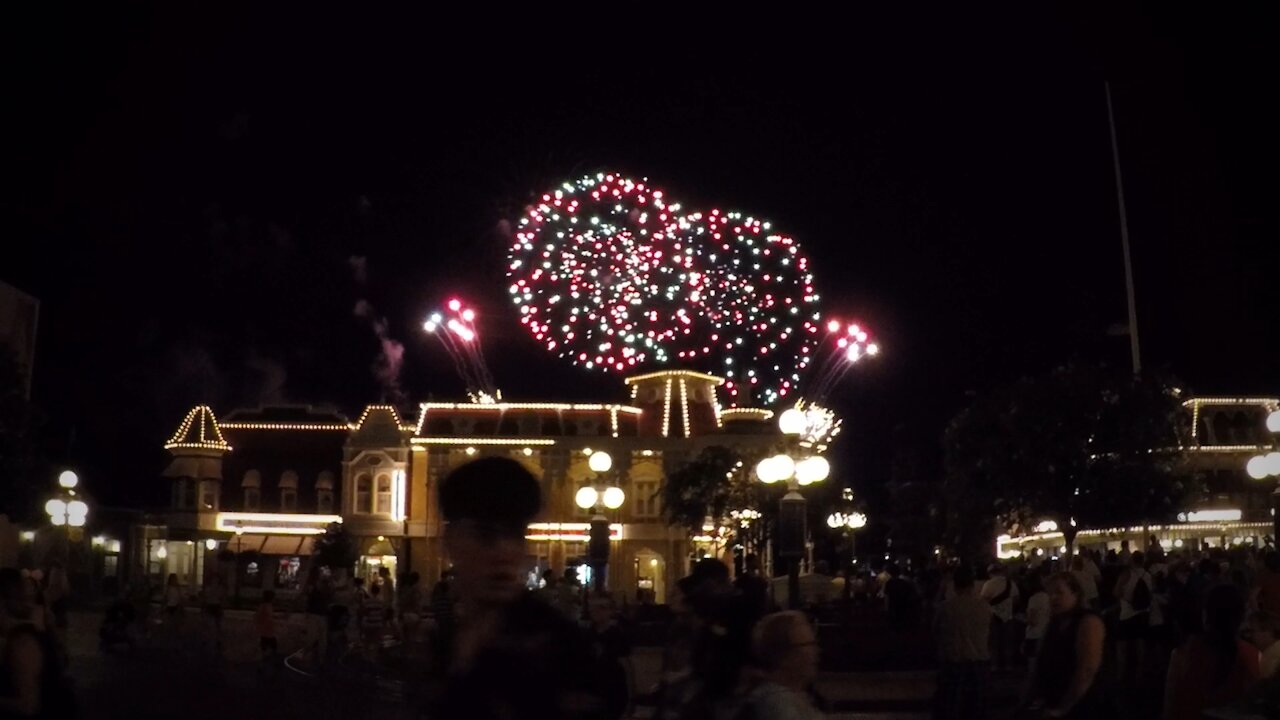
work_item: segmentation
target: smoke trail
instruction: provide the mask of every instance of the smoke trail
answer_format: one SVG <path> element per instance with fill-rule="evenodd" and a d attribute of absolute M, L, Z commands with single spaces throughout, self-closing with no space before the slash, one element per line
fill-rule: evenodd
<path fill-rule="evenodd" d="M 372 373 L 382 387 L 383 401 L 399 406 L 404 404 L 406 397 L 400 386 L 400 377 L 404 356 L 404 347 L 402 343 L 390 336 L 386 319 L 378 316 L 373 307 L 367 300 L 361 299 L 356 302 L 353 313 L 356 317 L 368 320 L 371 328 L 379 342 L 380 350 L 371 367 Z M 358 277 L 363 271 L 363 264 L 358 266 L 353 262 Z"/>

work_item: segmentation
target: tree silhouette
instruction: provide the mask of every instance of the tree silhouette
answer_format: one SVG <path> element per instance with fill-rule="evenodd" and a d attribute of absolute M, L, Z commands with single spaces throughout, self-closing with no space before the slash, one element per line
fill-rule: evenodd
<path fill-rule="evenodd" d="M 1184 500 L 1201 485 L 1187 470 L 1178 451 L 1182 417 L 1176 384 L 1168 378 L 1148 374 L 1138 379 L 1096 366 L 1068 363 L 1041 377 L 1024 379 L 979 398 L 951 422 L 945 437 L 946 463 L 944 495 L 949 541 L 970 553 L 990 544 L 997 531 L 1027 532 L 1042 520 L 1055 520 L 1072 550 L 1079 528 L 1121 526 L 1171 521 Z"/>

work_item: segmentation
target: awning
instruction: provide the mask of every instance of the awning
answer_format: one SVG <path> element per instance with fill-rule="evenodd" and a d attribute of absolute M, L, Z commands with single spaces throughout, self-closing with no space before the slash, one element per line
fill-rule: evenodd
<path fill-rule="evenodd" d="M 293 556 L 310 554 L 310 537 L 293 535 L 268 535 L 260 553 L 267 555 L 288 555 Z"/>
<path fill-rule="evenodd" d="M 251 551 L 266 555 L 277 555 L 308 556 L 314 553 L 314 536 L 284 535 L 264 535 L 247 533 L 240 536 L 232 536 L 226 542 L 226 548 L 235 551 L 247 552 Z"/>

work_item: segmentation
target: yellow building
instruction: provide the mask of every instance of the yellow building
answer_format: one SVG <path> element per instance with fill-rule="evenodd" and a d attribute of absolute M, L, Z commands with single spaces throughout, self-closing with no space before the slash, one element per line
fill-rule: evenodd
<path fill-rule="evenodd" d="M 609 512 L 613 539 L 607 585 L 633 598 L 643 589 L 663 603 L 674 580 L 686 574 L 699 547 L 683 528 L 670 528 L 661 518 L 660 490 L 667 474 L 713 444 L 734 448 L 749 458 L 763 457 L 779 441 L 769 410 L 721 409 L 717 396 L 721 378 L 679 369 L 626 378 L 627 403 L 490 402 L 421 403 L 416 420 L 408 423 L 391 405 L 369 405 L 354 423 L 333 411 L 306 407 L 277 407 L 235 411 L 219 419 L 208 407 L 193 408 L 166 445 L 173 458 L 164 474 L 174 486 L 167 526 L 152 529 L 146 558 L 151 574 L 174 572 L 196 586 L 218 568 L 233 574 L 244 589 L 296 590 L 308 567 L 315 535 L 339 521 L 357 541 L 360 557 L 355 572 L 368 576 L 387 566 L 395 575 L 413 569 L 432 583 L 449 564 L 442 545 L 443 524 L 435 500 L 436 485 L 453 467 L 484 455 L 503 455 L 521 462 L 541 481 L 545 508 L 526 533 L 531 582 L 547 567 L 559 573 L 585 555 L 591 514 L 573 503 L 578 489 L 599 479 L 587 464 L 591 452 L 606 451 L 614 460 L 605 480 L 627 493 L 623 506 Z"/>

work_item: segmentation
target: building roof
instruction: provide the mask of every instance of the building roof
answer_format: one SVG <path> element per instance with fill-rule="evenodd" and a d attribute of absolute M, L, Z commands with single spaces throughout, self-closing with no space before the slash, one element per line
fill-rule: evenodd
<path fill-rule="evenodd" d="M 345 431 L 351 429 L 351 424 L 346 417 L 332 408 L 307 405 L 273 405 L 233 410 L 224 417 L 222 425 L 228 429 L 325 430 L 340 430 Z"/>
<path fill-rule="evenodd" d="M 231 450 L 231 446 L 225 441 L 213 411 L 207 406 L 201 405 L 193 408 L 189 411 L 181 424 L 164 446 L 167 450 L 182 449 L 193 449 L 227 451 Z"/>

